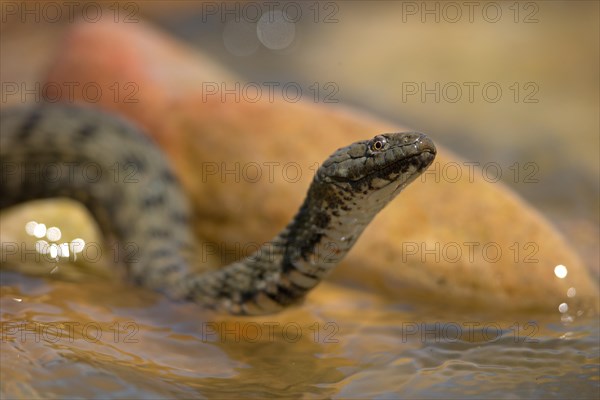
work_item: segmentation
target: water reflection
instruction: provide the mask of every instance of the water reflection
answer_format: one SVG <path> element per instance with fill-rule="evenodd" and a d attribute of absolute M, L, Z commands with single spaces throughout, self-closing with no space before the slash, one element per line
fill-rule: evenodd
<path fill-rule="evenodd" d="M 32 220 L 25 223 L 25 232 L 29 235 L 39 239 L 35 244 L 35 248 L 38 253 L 48 256 L 52 260 L 57 261 L 61 258 L 70 258 L 72 253 L 73 261 L 77 261 L 77 254 L 83 252 L 86 243 L 83 239 L 77 238 L 69 242 L 57 243 L 62 237 L 62 233 L 61 229 L 55 226 L 48 227 L 43 223 L 39 223 L 36 221 Z M 55 272 L 56 266 L 55 267 L 51 273 Z M 45 237 L 47 240 L 41 239 Z"/>
<path fill-rule="evenodd" d="M 573 393 L 592 398 L 598 389 L 598 325 L 593 318 L 585 317 L 566 323 L 556 317 L 519 314 L 486 315 L 414 304 L 410 307 L 384 301 L 378 296 L 345 289 L 328 283 L 302 306 L 274 316 L 255 318 L 230 318 L 209 313 L 192 304 L 174 303 L 157 294 L 122 283 L 91 280 L 74 282 L 38 278 L 2 271 L 1 319 L 3 370 L 10 374 L 10 384 L 2 386 L 3 396 L 32 397 L 28 395 L 64 397 L 76 392 L 83 397 L 101 397 L 109 393 L 123 397 L 193 397 L 228 398 L 243 395 L 258 397 L 298 397 L 321 398 L 370 397 L 447 398 L 503 397 L 508 391 L 519 397 L 570 397 Z"/>
<path fill-rule="evenodd" d="M 563 265 L 558 265 L 554 268 L 554 272 L 557 277 L 561 279 L 565 278 L 566 277 L 568 272 L 567 268 Z"/>

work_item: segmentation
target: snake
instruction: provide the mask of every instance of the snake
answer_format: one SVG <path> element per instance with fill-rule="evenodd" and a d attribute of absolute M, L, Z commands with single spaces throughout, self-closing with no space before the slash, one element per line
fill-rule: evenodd
<path fill-rule="evenodd" d="M 42 103 L 2 108 L 0 112 L 0 210 L 31 200 L 64 197 L 81 202 L 96 221 L 103 236 L 124 243 L 136 244 L 137 256 L 122 260 L 129 279 L 135 284 L 162 292 L 174 300 L 195 302 L 206 308 L 237 315 L 257 315 L 273 313 L 302 300 L 348 253 L 364 230 L 378 213 L 434 161 L 436 147 L 427 135 L 417 132 L 383 133 L 336 150 L 317 168 L 304 200 L 294 217 L 273 239 L 261 245 L 254 254 L 219 268 L 203 268 L 197 265 L 199 244 L 193 230 L 194 217 L 190 202 L 168 158 L 138 125 L 122 116 L 92 107 L 72 104 Z M 124 174 L 130 166 L 135 166 L 135 179 L 116 178 L 115 168 Z"/>

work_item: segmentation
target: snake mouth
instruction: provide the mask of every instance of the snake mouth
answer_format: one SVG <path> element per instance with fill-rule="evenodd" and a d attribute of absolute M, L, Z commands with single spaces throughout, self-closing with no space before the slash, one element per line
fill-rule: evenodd
<path fill-rule="evenodd" d="M 431 150 L 427 149 L 419 153 L 408 156 L 383 167 L 362 178 L 361 181 L 370 181 L 371 183 L 376 179 L 388 180 L 388 184 L 400 183 L 400 186 L 411 181 L 419 175 L 430 166 L 434 159 L 436 154 L 435 149 Z M 388 186 L 386 184 L 380 187 Z"/>

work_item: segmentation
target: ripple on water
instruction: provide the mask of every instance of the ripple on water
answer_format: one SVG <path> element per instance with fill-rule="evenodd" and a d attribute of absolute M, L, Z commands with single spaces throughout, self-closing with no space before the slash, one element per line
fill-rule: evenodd
<path fill-rule="evenodd" d="M 541 398 L 566 398 L 576 394 L 581 398 L 596 398 L 598 391 L 599 333 L 596 319 L 578 318 L 570 324 L 561 323 L 560 314 L 549 316 L 522 315 L 520 323 L 494 321 L 490 316 L 475 327 L 478 316 L 457 314 L 441 318 L 439 313 L 417 305 L 409 307 L 385 303 L 373 296 L 327 284 L 327 306 L 317 293 L 302 307 L 268 318 L 232 318 L 212 315 L 191 304 L 172 303 L 157 294 L 115 282 L 100 281 L 74 282 L 38 278 L 2 271 L 2 392 L 3 397 L 64 397 L 76 393 L 83 397 L 175 397 L 234 397 L 244 393 L 255 396 L 304 397 L 451 398 Z M 78 324 L 75 334 L 58 337 L 43 328 Z M 303 331 L 297 338 L 284 329 L 297 326 Z M 270 324 L 278 324 L 271 338 L 264 329 Z M 28 324 L 30 331 L 23 337 L 18 324 Z M 252 329 L 263 328 L 261 337 L 255 341 Z"/>

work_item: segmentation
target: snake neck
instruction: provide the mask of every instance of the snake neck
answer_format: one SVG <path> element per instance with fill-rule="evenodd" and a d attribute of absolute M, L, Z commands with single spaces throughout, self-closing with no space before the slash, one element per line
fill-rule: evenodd
<path fill-rule="evenodd" d="M 180 289 L 191 300 L 204 303 L 210 303 L 217 308 L 226 310 L 233 313 L 250 314 L 271 313 L 302 299 L 306 293 L 315 287 L 346 255 L 365 228 L 377 213 L 377 207 L 364 208 L 359 205 L 363 203 L 360 197 L 334 185 L 323 183 L 315 176 L 304 201 L 298 212 L 289 225 L 274 238 L 249 257 L 218 270 L 201 276 L 189 276 L 180 282 L 185 285 Z"/>

